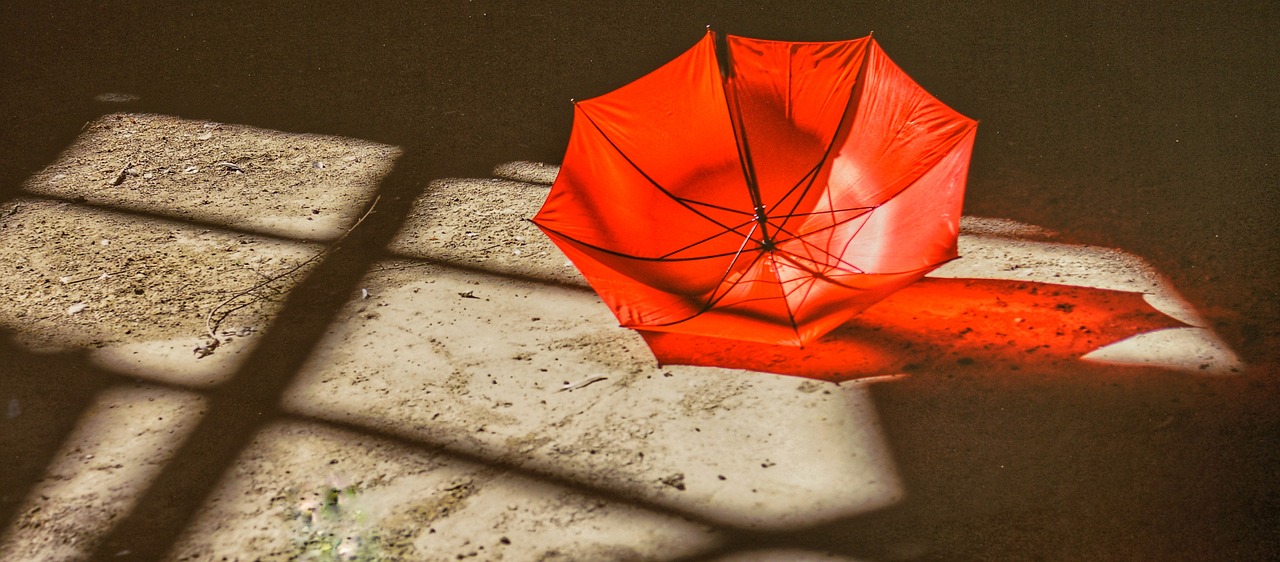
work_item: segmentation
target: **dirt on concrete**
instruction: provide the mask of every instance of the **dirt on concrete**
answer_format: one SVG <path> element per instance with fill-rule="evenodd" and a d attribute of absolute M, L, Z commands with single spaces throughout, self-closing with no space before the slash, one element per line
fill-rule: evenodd
<path fill-rule="evenodd" d="M 531 223 L 557 167 L 523 161 L 499 166 L 492 177 L 435 180 L 412 201 L 377 200 L 376 185 L 395 166 L 397 148 L 353 139 L 295 134 L 160 115 L 117 113 L 95 120 L 55 163 L 33 176 L 0 214 L 0 324 L 12 337 L 5 347 L 28 358 L 72 356 L 98 379 L 75 411 L 58 410 L 56 397 L 20 394 L 8 403 L 8 422 L 5 450 L 23 450 L 29 440 L 57 444 L 47 461 L 19 467 L 30 480 L 2 499 L 16 515 L 0 541 L 6 559 L 73 560 L 87 556 L 187 560 L 675 560 L 702 557 L 734 560 L 944 559 L 989 553 L 956 529 L 960 520 L 999 524 L 1005 516 L 1029 530 L 992 531 L 1000 541 L 1066 529 L 1070 548 L 1038 543 L 1036 553 L 1105 555 L 1130 543 L 1109 518 L 1083 518 L 1093 501 L 1117 510 L 1121 525 L 1139 525 L 1184 476 L 1150 482 L 1140 459 L 1108 468 L 1109 455 L 1079 449 L 1085 442 L 1152 455 L 1175 440 L 1206 444 L 1233 419 L 1210 421 L 1222 397 L 1189 391 L 1220 384 L 1235 389 L 1243 365 L 1159 272 L 1122 251 L 1060 243 L 1044 228 L 1003 220 L 967 219 L 962 240 L 963 259 L 937 272 L 940 277 L 1059 283 L 1149 294 L 1150 305 L 1187 325 L 1064 370 L 926 357 L 904 372 L 864 373 L 842 384 L 737 370 L 657 364 L 640 337 L 617 323 L 565 258 Z M 334 311 L 317 342 L 302 349 L 296 372 L 286 372 L 272 411 L 237 410 L 251 432 L 231 458 L 199 459 L 184 448 L 229 386 L 250 384 L 263 343 L 295 291 L 359 222 L 387 205 L 407 205 L 403 223 L 362 274 L 357 289 L 322 305 Z M 220 462 L 216 478 L 188 498 L 146 499 L 148 488 L 174 465 Z M 157 553 L 145 541 L 103 542 L 117 525 L 179 507 L 174 540 Z M 1237 489 L 1221 482 L 1227 496 L 1176 496 L 1198 510 L 1238 502 Z M 1181 529 L 1203 527 L 1167 511 L 1156 518 Z M 933 522 L 948 531 L 920 537 L 905 528 Z M 1171 464 L 1205 468 L 1199 452 Z M 1157 532 L 1137 544 L 1164 553 Z M 1047 486 L 1048 504 L 1024 499 Z"/>

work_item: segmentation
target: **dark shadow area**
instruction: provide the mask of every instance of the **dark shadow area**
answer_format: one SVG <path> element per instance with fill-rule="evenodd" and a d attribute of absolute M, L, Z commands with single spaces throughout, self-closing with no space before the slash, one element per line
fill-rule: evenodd
<path fill-rule="evenodd" d="M 1254 368 L 1240 377 L 1220 379 L 1095 366 L 1062 378 L 1034 370 L 964 369 L 877 385 L 873 393 L 908 495 L 889 509 L 784 535 L 729 528 L 726 552 L 766 546 L 801 547 L 875 559 L 1068 559 L 1265 560 L 1280 552 L 1280 421 L 1275 378 L 1280 335 L 1280 233 L 1274 70 L 1280 51 L 1278 6 L 1267 1 L 1221 7 L 1188 2 L 1142 8 L 1001 2 L 952 6 L 830 2 L 661 2 L 624 8 L 580 0 L 512 6 L 494 1 L 431 3 L 384 0 L 342 3 L 225 1 L 210 3 L 99 0 L 83 4 L 11 2 L 0 16 L 3 125 L 0 130 L 0 213 L 30 175 L 52 162 L 93 118 L 114 111 L 146 111 L 289 131 L 348 136 L 397 145 L 405 152 L 381 187 L 379 209 L 296 289 L 254 353 L 231 381 L 207 394 L 209 412 L 150 489 L 96 552 L 104 560 L 127 548 L 136 560 L 162 557 L 263 422 L 276 418 L 279 396 L 407 213 L 409 204 L 431 178 L 487 176 L 496 163 L 522 159 L 558 162 L 568 137 L 571 98 L 587 98 L 611 90 L 674 57 L 702 37 L 706 23 L 732 34 L 794 40 L 846 39 L 872 32 L 891 57 L 927 90 L 981 123 L 965 211 L 977 215 L 1006 217 L 1064 232 L 1070 240 L 1121 248 L 1151 260 Z M 73 354 L 41 355 L 11 346 L 0 332 L 0 405 L 17 398 L 23 414 L 3 422 L 4 492 L 0 522 L 6 525 L 95 393 L 110 382 Z"/>
<path fill-rule="evenodd" d="M 1280 430 L 1272 413 L 1271 387 L 1241 378 L 1206 380 L 1149 370 L 1097 366 L 1081 370 L 1076 378 L 1040 377 L 1032 371 L 946 372 L 904 377 L 870 387 L 907 492 L 904 500 L 884 510 L 788 533 L 741 531 L 734 533 L 723 550 L 694 558 L 711 561 L 728 552 L 758 548 L 797 548 L 850 555 L 861 560 L 1272 560 L 1280 544 L 1274 523 L 1278 497 L 1258 487 L 1257 467 L 1274 460 L 1274 440 L 1256 438 Z"/>
<path fill-rule="evenodd" d="M 17 518 L 17 511 L 32 490 L 32 486 L 42 478 L 66 437 L 80 420 L 81 415 L 100 391 L 110 385 L 122 382 L 118 377 L 102 373 L 89 366 L 80 352 L 34 353 L 8 342 L 9 334 L 0 329 L 0 359 L 3 363 L 0 379 L 1 416 L 0 423 L 0 460 L 4 465 L 0 478 L 0 529 L 7 529 Z"/>

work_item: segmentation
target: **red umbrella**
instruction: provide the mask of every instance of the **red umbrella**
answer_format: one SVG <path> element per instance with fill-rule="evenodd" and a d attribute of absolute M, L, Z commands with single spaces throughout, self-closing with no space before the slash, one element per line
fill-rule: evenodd
<path fill-rule="evenodd" d="M 575 103 L 574 123 L 563 167 L 534 222 L 563 250 L 626 328 L 798 345 L 822 336 L 872 304 L 954 258 L 964 186 L 977 124 L 934 99 L 893 64 L 870 36 L 850 41 L 793 43 L 707 34 L 697 45 L 661 68 L 609 94 Z"/>

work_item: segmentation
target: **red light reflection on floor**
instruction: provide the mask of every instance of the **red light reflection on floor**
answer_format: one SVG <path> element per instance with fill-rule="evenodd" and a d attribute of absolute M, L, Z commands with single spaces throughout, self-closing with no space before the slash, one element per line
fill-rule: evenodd
<path fill-rule="evenodd" d="M 897 292 L 823 338 L 803 348 L 658 332 L 640 332 L 660 363 L 737 368 L 835 381 L 937 368 L 998 365 L 1010 370 L 1074 362 L 1090 351 L 1137 334 L 1165 328 L 1184 327 L 1182 323 L 1152 308 L 1140 293 L 1012 280 L 925 278 Z"/>

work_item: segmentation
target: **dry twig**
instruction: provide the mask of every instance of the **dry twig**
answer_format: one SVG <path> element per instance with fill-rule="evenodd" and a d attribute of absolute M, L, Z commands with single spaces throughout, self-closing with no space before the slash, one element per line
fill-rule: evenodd
<path fill-rule="evenodd" d="M 269 276 L 264 275 L 265 279 L 249 288 L 239 292 L 224 300 L 210 310 L 205 317 L 206 331 L 209 341 L 195 349 L 200 358 L 209 355 L 218 344 L 217 330 L 221 322 L 233 312 L 257 301 L 252 299 L 228 309 L 215 321 L 213 316 L 236 300 L 251 294 L 279 280 L 294 274 L 299 270 L 333 251 L 367 218 L 371 215 L 381 196 L 375 198 L 365 213 L 340 236 L 323 249 L 302 262 L 283 272 Z"/>

